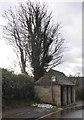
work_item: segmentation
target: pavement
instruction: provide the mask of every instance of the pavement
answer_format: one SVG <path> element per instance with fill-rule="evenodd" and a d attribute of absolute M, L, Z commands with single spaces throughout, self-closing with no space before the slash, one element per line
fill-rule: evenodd
<path fill-rule="evenodd" d="M 66 109 L 72 107 L 76 107 L 76 110 L 78 108 L 82 109 L 80 107 L 84 105 L 84 102 L 78 101 L 80 102 L 76 102 L 76 104 L 68 106 L 64 108 L 51 108 L 53 109 L 49 108 L 51 109 L 47 108 L 44 108 L 30 107 L 29 106 L 25 108 L 26 107 L 17 109 L 9 110 L 8 110 L 2 113 L 2 118 L 34 118 L 38 120 L 42 118 L 44 118 L 48 116 L 58 112 L 61 111 L 63 110 L 61 109 Z"/>
<path fill-rule="evenodd" d="M 58 112 L 59 109 L 54 108 L 50 109 L 48 108 L 44 108 L 30 107 L 26 107 L 28 108 L 24 108 L 9 110 L 2 113 L 2 118 L 36 118 L 36 119 L 45 115 L 51 113 L 55 111 L 56 113 L 56 109 Z"/>

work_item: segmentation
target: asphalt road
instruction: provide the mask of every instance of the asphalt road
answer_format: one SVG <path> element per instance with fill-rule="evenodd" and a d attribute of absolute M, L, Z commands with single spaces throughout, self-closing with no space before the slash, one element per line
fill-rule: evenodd
<path fill-rule="evenodd" d="M 60 112 L 58 112 L 53 109 L 40 108 L 34 107 L 19 109 L 9 111 L 2 114 L 3 118 L 35 118 L 39 120 L 39 119 L 44 118 L 83 118 L 84 108 L 79 107 L 82 105 L 80 103 L 75 106 L 72 106 L 67 108 L 67 107 L 60 111 L 59 109 Z"/>
<path fill-rule="evenodd" d="M 33 107 L 29 107 L 27 108 L 19 109 L 11 110 L 10 112 L 10 110 L 6 112 L 5 111 L 2 115 L 3 118 L 38 118 L 45 115 L 46 114 L 48 114 L 56 110 L 52 109 L 42 108 Z"/>
<path fill-rule="evenodd" d="M 41 117 L 46 118 L 82 118 L 83 117 L 83 113 L 84 111 L 79 109 L 80 110 L 71 109 L 73 108 L 69 109 L 63 110 L 59 112 L 53 111 L 55 112 L 52 111 L 52 115 L 50 111 L 52 110 L 49 110 L 48 110 L 44 108 L 45 109 L 37 108 L 31 108 L 31 110 L 29 109 L 30 110 L 26 109 L 21 111 L 22 110 L 18 111 L 17 111 L 11 114 L 3 116 L 3 118 L 36 118 L 36 119 Z"/>
<path fill-rule="evenodd" d="M 55 112 L 44 116 L 41 118 L 54 118 L 54 120 L 55 120 L 56 117 L 56 119 L 57 120 L 57 118 L 82 118 L 80 119 L 84 118 L 84 103 L 82 102 L 78 102 L 78 104 L 74 106 L 65 107 L 64 109 L 59 112 Z M 39 120 L 40 120 L 40 119 L 39 118 Z"/>
<path fill-rule="evenodd" d="M 64 111 L 57 113 L 55 113 L 51 115 L 44 117 L 47 118 L 82 118 L 83 116 L 82 112 L 84 111 L 80 110 L 76 110 L 78 111 L 74 111 L 70 112 L 68 111 Z"/>

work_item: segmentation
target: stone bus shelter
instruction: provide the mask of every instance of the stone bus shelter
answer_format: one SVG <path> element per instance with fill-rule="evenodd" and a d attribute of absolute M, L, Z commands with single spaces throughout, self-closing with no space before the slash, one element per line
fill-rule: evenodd
<path fill-rule="evenodd" d="M 69 79 L 64 73 L 51 69 L 50 71 L 49 71 L 35 83 L 35 91 L 36 97 L 38 97 L 42 102 L 54 104 L 58 106 L 65 106 L 70 104 L 75 103 L 75 84 L 70 80 Z"/>

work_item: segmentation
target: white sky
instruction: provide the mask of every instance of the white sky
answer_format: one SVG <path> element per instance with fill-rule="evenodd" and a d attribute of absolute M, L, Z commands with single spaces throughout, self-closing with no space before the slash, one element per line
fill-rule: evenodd
<path fill-rule="evenodd" d="M 70 2 L 71 0 L 68 2 L 61 2 L 61 0 L 59 0 L 59 4 L 57 1 L 53 0 L 52 1 L 52 3 L 51 0 L 40 0 L 47 3 L 49 11 L 50 10 L 53 14 L 53 21 L 56 25 L 56 23 L 61 23 L 62 28 L 61 31 L 62 34 L 65 39 L 65 46 L 66 48 L 64 54 L 63 61 L 65 61 L 54 69 L 64 72 L 67 75 L 71 74 L 74 75 L 78 73 L 82 74 L 82 5 L 81 0 L 78 0 Z M 20 70 L 15 53 L 13 52 L 12 47 L 8 45 L 5 43 L 5 39 L 3 39 L 2 34 L 2 30 L 0 27 L 0 67 L 2 67 L 12 69 L 19 73 Z M 0 1 L 0 25 L 4 24 L 1 13 L 2 15 L 5 9 L 6 10 L 11 6 L 15 7 L 13 6 L 17 5 L 17 0 L 2 0 L 4 1 Z M 35 0 L 33 1 L 37 1 L 39 0 Z M 21 1 L 23 0 L 19 0 Z"/>

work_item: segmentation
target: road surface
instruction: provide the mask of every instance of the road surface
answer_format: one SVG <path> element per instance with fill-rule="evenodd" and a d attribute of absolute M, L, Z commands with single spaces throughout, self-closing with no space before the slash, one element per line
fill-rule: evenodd
<path fill-rule="evenodd" d="M 45 118 L 83 118 L 84 108 L 80 107 L 82 104 L 78 103 L 80 104 L 75 105 L 77 106 L 72 106 L 67 108 L 67 107 L 60 111 L 59 109 L 60 112 L 57 111 L 53 109 L 40 108 L 34 107 L 32 107 L 28 108 L 30 107 L 21 109 L 12 110 L 2 114 L 3 116 L 3 118 L 34 118 L 40 120 L 38 119 Z"/>
<path fill-rule="evenodd" d="M 71 111 L 67 110 L 63 110 L 63 111 L 56 113 L 54 113 L 51 115 L 46 116 L 45 118 L 83 118 L 83 110 Z"/>

